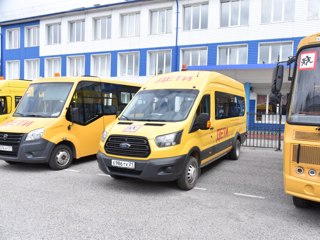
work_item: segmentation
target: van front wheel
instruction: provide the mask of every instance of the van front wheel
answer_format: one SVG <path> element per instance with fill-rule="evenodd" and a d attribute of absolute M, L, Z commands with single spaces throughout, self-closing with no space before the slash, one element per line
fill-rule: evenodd
<path fill-rule="evenodd" d="M 72 162 L 73 156 L 71 148 L 69 146 L 62 144 L 61 145 L 57 145 L 52 152 L 50 157 L 49 164 L 50 168 L 54 170 L 60 170 L 68 168 Z"/>
<path fill-rule="evenodd" d="M 229 152 L 229 157 L 233 160 L 238 160 L 240 156 L 240 152 L 241 144 L 238 138 L 234 143 L 234 144 L 230 153 Z"/>
<path fill-rule="evenodd" d="M 189 190 L 193 188 L 194 187 L 199 176 L 199 165 L 197 159 L 191 156 L 188 159 L 186 164 L 180 177 L 178 178 L 177 183 L 179 188 L 183 190 Z"/>

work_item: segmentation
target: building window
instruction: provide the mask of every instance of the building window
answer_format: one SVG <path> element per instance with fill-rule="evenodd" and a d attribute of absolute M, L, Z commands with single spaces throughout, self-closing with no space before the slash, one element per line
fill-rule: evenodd
<path fill-rule="evenodd" d="M 295 0 L 262 0 L 261 18 L 261 22 L 264 23 L 282 22 L 289 21 L 293 21 L 294 19 L 295 7 Z"/>
<path fill-rule="evenodd" d="M 85 37 L 85 21 L 83 20 L 79 20 L 77 21 L 69 22 L 69 41 L 72 42 L 79 42 L 84 41 Z"/>
<path fill-rule="evenodd" d="M 156 75 L 171 72 L 171 51 L 150 51 L 148 54 L 149 59 L 148 74 L 149 75 Z"/>
<path fill-rule="evenodd" d="M 40 64 L 38 59 L 34 59 L 30 60 L 25 60 L 24 73 L 24 77 L 27 79 L 33 80 L 39 78 L 40 72 Z"/>
<path fill-rule="evenodd" d="M 219 47 L 219 58 L 218 65 L 223 65 L 242 64 L 247 64 L 248 52 L 248 47 L 245 45 L 238 45 L 236 46 L 225 46 Z"/>
<path fill-rule="evenodd" d="M 208 3 L 204 3 L 202 4 L 198 4 L 184 7 L 184 30 L 186 30 L 207 29 L 208 27 Z"/>
<path fill-rule="evenodd" d="M 207 58 L 208 52 L 207 48 L 194 48 L 192 49 L 183 49 L 182 52 L 182 64 L 186 64 L 188 66 L 192 66 L 207 65 Z"/>
<path fill-rule="evenodd" d="M 293 55 L 293 46 L 292 42 L 285 42 L 283 43 L 276 43 L 266 44 L 264 43 L 259 45 L 259 63 L 262 64 L 266 64 L 275 63 L 279 61 L 287 61 L 289 57 Z"/>
<path fill-rule="evenodd" d="M 61 76 L 61 59 L 59 58 L 47 58 L 45 61 L 45 77 L 54 77 L 55 75 L 55 73 L 59 73 Z"/>
<path fill-rule="evenodd" d="M 98 40 L 109 39 L 111 38 L 111 16 L 106 16 L 108 17 L 103 17 L 94 19 L 94 40 Z"/>
<path fill-rule="evenodd" d="M 7 61 L 6 64 L 6 79 L 20 79 L 20 62 L 18 61 Z"/>
<path fill-rule="evenodd" d="M 172 32 L 172 9 L 164 9 L 160 10 L 152 10 L 151 13 L 151 18 L 150 33 L 153 34 L 161 34 L 168 33 Z"/>
<path fill-rule="evenodd" d="M 101 54 L 97 55 L 92 55 L 91 62 L 91 75 L 93 76 L 106 77 L 110 77 L 111 72 L 110 55 L 111 54 Z"/>
<path fill-rule="evenodd" d="M 136 53 L 123 53 L 119 54 L 120 60 L 120 76 L 125 77 L 131 77 L 138 76 L 139 74 L 139 53 L 135 52 Z"/>
<path fill-rule="evenodd" d="M 85 74 L 84 63 L 84 56 L 77 56 L 73 57 L 68 57 L 67 66 L 67 76 L 82 76 Z"/>
<path fill-rule="evenodd" d="M 47 34 L 47 44 L 49 45 L 60 44 L 61 42 L 61 23 L 53 23 L 55 24 L 50 24 L 46 26 Z"/>
<path fill-rule="evenodd" d="M 319 19 L 320 15 L 320 4 L 319 0 L 309 0 L 308 3 L 308 18 L 311 19 Z"/>
<path fill-rule="evenodd" d="M 16 29 L 8 29 L 6 32 L 6 49 L 16 49 L 20 47 L 20 33 L 19 28 L 14 28 Z"/>
<path fill-rule="evenodd" d="M 25 45 L 26 47 L 30 47 L 39 46 L 39 26 L 34 26 L 30 27 L 26 27 L 25 30 Z"/>
<path fill-rule="evenodd" d="M 121 15 L 121 36 L 124 37 L 130 37 L 139 36 L 140 32 L 140 13 L 131 13 L 129 14 L 125 14 Z"/>
<path fill-rule="evenodd" d="M 221 27 L 237 26 L 244 25 L 248 25 L 249 15 L 249 0 L 221 0 L 221 14 L 220 12 L 221 20 Z"/>

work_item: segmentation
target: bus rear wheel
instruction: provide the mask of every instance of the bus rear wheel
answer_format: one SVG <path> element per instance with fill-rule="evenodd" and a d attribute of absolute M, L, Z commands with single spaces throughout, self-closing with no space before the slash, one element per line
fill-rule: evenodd
<path fill-rule="evenodd" d="M 178 187 L 183 190 L 188 190 L 192 189 L 195 185 L 199 176 L 200 170 L 199 172 L 199 167 L 198 160 L 195 158 L 191 156 L 188 159 L 186 164 L 180 177 L 178 178 L 177 183 Z"/>
<path fill-rule="evenodd" d="M 71 164 L 73 159 L 73 154 L 71 149 L 69 146 L 62 144 L 58 145 L 57 145 L 52 152 L 50 157 L 49 164 L 50 168 L 54 170 L 60 170 L 68 168 Z"/>
<path fill-rule="evenodd" d="M 234 142 L 231 152 L 230 151 L 229 156 L 231 159 L 232 160 L 238 160 L 240 156 L 240 152 L 241 144 L 239 139 L 238 139 Z"/>
<path fill-rule="evenodd" d="M 293 203 L 295 207 L 300 208 L 309 208 L 310 206 L 310 204 L 311 202 L 307 200 L 297 197 L 293 196 Z"/>

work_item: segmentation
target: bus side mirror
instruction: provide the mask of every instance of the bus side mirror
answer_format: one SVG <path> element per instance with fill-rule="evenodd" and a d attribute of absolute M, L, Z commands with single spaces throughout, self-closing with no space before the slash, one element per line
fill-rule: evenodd
<path fill-rule="evenodd" d="M 206 130 L 210 128 L 211 127 L 210 118 L 209 114 L 207 113 L 201 113 L 198 120 L 198 125 L 200 130 Z"/>
<path fill-rule="evenodd" d="M 280 93 L 283 81 L 284 66 L 282 65 L 278 65 L 274 68 L 273 72 L 272 81 L 272 85 L 271 92 L 276 95 L 278 95 L 278 93 Z"/>

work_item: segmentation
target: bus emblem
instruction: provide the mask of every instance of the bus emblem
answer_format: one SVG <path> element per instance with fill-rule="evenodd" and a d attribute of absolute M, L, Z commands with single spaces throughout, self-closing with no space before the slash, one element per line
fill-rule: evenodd
<path fill-rule="evenodd" d="M 3 140 L 7 140 L 8 136 L 8 134 L 4 134 L 3 136 Z"/>
<path fill-rule="evenodd" d="M 130 148 L 131 145 L 130 144 L 125 142 L 126 143 L 120 143 L 119 147 L 120 145 L 120 148 Z"/>

